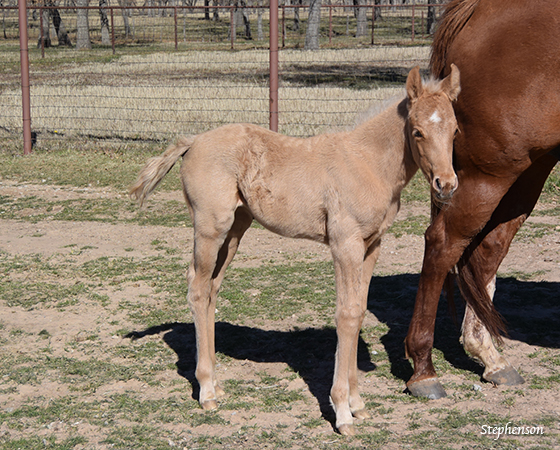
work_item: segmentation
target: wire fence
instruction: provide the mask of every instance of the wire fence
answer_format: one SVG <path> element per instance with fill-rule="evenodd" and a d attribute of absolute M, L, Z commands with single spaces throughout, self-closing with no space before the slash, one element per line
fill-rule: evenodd
<path fill-rule="evenodd" d="M 76 51 L 78 8 L 56 7 L 61 22 L 53 24 L 53 8 L 28 8 L 31 114 L 34 145 L 39 148 L 73 145 L 78 142 L 143 144 L 170 140 L 179 134 L 194 134 L 231 122 L 249 122 L 269 127 L 269 16 L 267 8 L 168 7 L 106 7 L 105 12 L 110 27 L 104 31 L 100 8 L 88 8 L 90 50 Z M 322 7 L 319 34 L 320 50 L 303 51 L 308 20 L 306 7 L 281 7 L 279 26 L 279 132 L 296 136 L 306 136 L 351 125 L 358 113 L 397 95 L 403 95 L 402 87 L 409 69 L 416 65 L 426 68 L 429 55 L 430 32 L 427 13 L 439 15 L 441 5 L 415 4 L 394 7 L 368 5 L 367 33 L 357 34 L 356 9 L 340 5 Z M 3 40 L 0 34 L 0 51 L 4 62 L 0 84 L 0 139 L 7 148 L 21 148 L 22 121 L 17 12 L 13 7 L 3 7 Z"/>

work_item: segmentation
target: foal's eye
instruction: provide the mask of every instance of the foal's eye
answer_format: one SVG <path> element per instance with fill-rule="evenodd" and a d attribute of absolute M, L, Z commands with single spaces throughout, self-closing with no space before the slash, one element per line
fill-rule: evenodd
<path fill-rule="evenodd" d="M 416 129 L 414 129 L 412 133 L 414 137 L 418 138 L 422 138 L 423 136 L 422 132 L 420 130 Z"/>
<path fill-rule="evenodd" d="M 459 134 L 459 129 L 457 128 L 454 133 L 454 136 L 457 136 L 458 132 Z"/>

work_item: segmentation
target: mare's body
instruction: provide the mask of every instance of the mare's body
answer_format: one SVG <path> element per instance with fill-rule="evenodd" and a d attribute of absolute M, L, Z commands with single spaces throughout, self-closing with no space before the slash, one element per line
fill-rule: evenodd
<path fill-rule="evenodd" d="M 499 339 L 504 326 L 492 303 L 497 269 L 507 252 L 514 235 L 533 209 L 547 177 L 557 160 L 548 153 L 558 151 L 560 142 L 560 2 L 531 0 L 453 0 L 447 7 L 434 39 L 431 65 L 434 75 L 442 76 L 449 72 L 452 63 L 461 69 L 461 93 L 455 107 L 460 132 L 455 141 L 454 163 L 461 186 L 450 205 L 440 211 L 427 231 L 425 254 L 414 313 L 406 341 L 407 354 L 414 360 L 414 373 L 407 385 L 413 394 L 435 398 L 445 395 L 431 361 L 431 353 L 437 304 L 447 274 L 457 265 L 458 281 L 467 306 L 463 328 L 463 340 L 466 349 L 486 365 L 484 378 L 495 383 L 517 384 L 524 381 L 495 349 L 492 337 Z"/>

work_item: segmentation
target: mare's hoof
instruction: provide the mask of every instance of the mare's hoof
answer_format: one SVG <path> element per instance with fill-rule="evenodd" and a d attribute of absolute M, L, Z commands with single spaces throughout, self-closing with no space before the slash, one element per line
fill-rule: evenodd
<path fill-rule="evenodd" d="M 437 378 L 431 378 L 414 382 L 408 385 L 408 389 L 411 394 L 416 397 L 424 397 L 433 400 L 445 397 L 447 395 L 441 384 L 439 382 Z"/>
<path fill-rule="evenodd" d="M 521 375 L 511 366 L 508 366 L 505 368 L 492 373 L 483 375 L 483 378 L 487 381 L 494 383 L 498 385 L 516 385 L 523 384 L 525 381 Z"/>
<path fill-rule="evenodd" d="M 216 400 L 207 400 L 201 403 L 201 405 L 202 409 L 207 410 L 214 410 L 218 408 L 218 405 Z"/>
<path fill-rule="evenodd" d="M 357 419 L 368 419 L 371 417 L 369 413 L 368 413 L 366 409 L 362 409 L 352 412 L 352 415 Z"/>
<path fill-rule="evenodd" d="M 355 429 L 353 425 L 351 424 L 344 424 L 338 427 L 338 429 L 341 435 L 350 436 L 354 436 L 355 434 Z"/>

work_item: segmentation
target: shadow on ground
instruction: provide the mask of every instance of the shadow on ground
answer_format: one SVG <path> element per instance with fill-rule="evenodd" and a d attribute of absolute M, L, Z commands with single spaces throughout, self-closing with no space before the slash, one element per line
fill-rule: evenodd
<path fill-rule="evenodd" d="M 218 322 L 216 326 L 216 351 L 238 360 L 248 360 L 256 362 L 283 362 L 303 378 L 310 391 L 318 400 L 324 418 L 334 424 L 334 413 L 329 402 L 329 392 L 333 376 L 336 345 L 336 331 L 332 328 L 313 328 L 289 331 L 273 331 Z M 519 281 L 513 278 L 498 279 L 495 303 L 508 324 L 511 337 L 534 345 L 560 347 L 560 305 L 558 301 L 559 283 Z M 403 389 L 412 372 L 412 366 L 405 357 L 403 344 L 411 317 L 419 275 L 401 274 L 392 276 L 374 277 L 370 284 L 368 308 L 380 321 L 385 323 L 390 330 L 379 339 L 386 349 L 390 362 L 392 374 L 403 381 Z M 163 333 L 163 339 L 178 356 L 176 365 L 179 373 L 193 385 L 193 397 L 198 399 L 198 388 L 195 377 L 196 351 L 195 332 L 193 323 L 170 323 L 131 333 L 126 337 L 137 339 L 150 335 Z M 459 343 L 460 325 L 463 309 L 462 301 L 457 297 L 457 321 L 453 321 L 445 299 L 440 300 L 434 346 L 452 366 L 482 375 L 483 368 L 468 357 Z M 371 360 L 366 343 L 360 338 L 358 352 L 358 363 L 360 370 L 368 372 L 376 368 Z"/>

